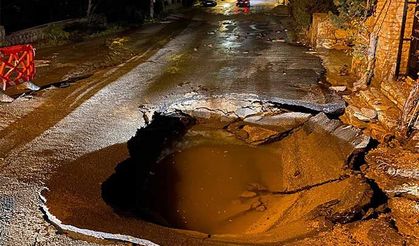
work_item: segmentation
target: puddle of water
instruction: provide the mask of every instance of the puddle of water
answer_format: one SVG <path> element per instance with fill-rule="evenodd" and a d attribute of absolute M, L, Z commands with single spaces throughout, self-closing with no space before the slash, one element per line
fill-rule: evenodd
<path fill-rule="evenodd" d="M 176 152 L 166 157 L 156 165 L 155 174 L 151 180 L 151 190 L 150 195 L 151 207 L 167 221 L 168 225 L 173 227 L 204 232 L 210 234 L 233 233 L 244 233 L 252 224 L 260 212 L 251 211 L 248 201 L 253 200 L 262 193 L 266 192 L 266 188 L 269 184 L 269 179 L 281 177 L 281 166 L 275 153 L 267 146 L 257 148 L 241 144 L 222 144 L 221 141 L 217 143 L 203 143 Z M 246 219 L 241 218 L 241 223 L 235 223 L 235 217 L 239 215 L 245 216 L 248 212 L 250 217 Z"/>

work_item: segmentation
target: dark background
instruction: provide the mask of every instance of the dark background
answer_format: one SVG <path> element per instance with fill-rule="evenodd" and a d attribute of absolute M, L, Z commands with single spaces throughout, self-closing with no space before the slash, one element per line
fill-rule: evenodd
<path fill-rule="evenodd" d="M 7 33 L 47 23 L 62 20 L 81 17 L 85 17 L 86 15 L 88 0 L 0 0 L 0 24 L 4 25 Z M 125 22 L 140 23 L 149 15 L 150 7 L 150 0 L 95 0 L 98 4 L 94 14 L 106 16 L 109 22 Z M 164 0 L 157 0 L 155 7 L 155 11 L 157 15 L 163 10 Z M 192 0 L 181 0 L 185 6 L 192 4 Z"/>

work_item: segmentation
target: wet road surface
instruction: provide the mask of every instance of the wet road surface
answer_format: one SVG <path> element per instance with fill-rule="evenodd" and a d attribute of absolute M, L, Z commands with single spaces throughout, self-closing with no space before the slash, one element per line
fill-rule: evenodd
<path fill-rule="evenodd" d="M 5 116 L 22 107 L 22 112 L 17 112 L 19 119 L 13 119 L 1 128 L 0 151 L 0 201 L 5 202 L 7 216 L 0 218 L 1 241 L 8 245 L 20 245 L 27 241 L 29 246 L 43 241 L 53 245 L 93 245 L 94 242 L 75 241 L 64 235 L 57 235 L 54 228 L 44 220 L 40 211 L 38 192 L 56 170 L 83 156 L 120 143 L 124 143 L 134 135 L 142 120 L 137 108 L 140 104 L 147 103 L 162 105 L 181 98 L 191 92 L 207 95 L 242 94 L 253 94 L 262 99 L 303 106 L 320 111 L 342 107 L 342 102 L 319 85 L 323 71 L 320 60 L 305 48 L 285 43 L 291 39 L 287 24 L 288 17 L 272 16 L 270 10 L 274 5 L 253 6 L 248 14 L 235 7 L 231 0 L 212 9 L 197 9 L 187 24 L 168 42 L 144 56 L 139 55 L 136 59 L 121 66 L 101 71 L 79 84 L 67 88 L 43 92 L 28 101 L 19 100 L 12 104 L 0 106 Z M 198 235 L 189 242 L 181 242 L 188 245 L 201 244 L 203 239 Z M 166 239 L 174 245 L 181 244 L 175 234 Z M 107 160 L 106 155 L 97 157 Z"/>

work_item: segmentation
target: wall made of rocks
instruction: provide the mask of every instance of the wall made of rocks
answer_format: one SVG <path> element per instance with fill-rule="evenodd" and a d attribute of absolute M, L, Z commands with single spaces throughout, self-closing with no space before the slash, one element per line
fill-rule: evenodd
<path fill-rule="evenodd" d="M 390 1 L 382 0 L 378 0 L 376 10 L 373 16 L 366 22 L 366 26 L 369 27 L 371 32 L 377 34 L 378 40 L 376 50 L 373 84 L 378 85 L 385 81 L 395 80 L 396 75 L 396 69 L 398 58 L 400 43 L 400 37 L 402 30 L 402 23 L 404 11 L 405 0 L 396 0 Z M 410 42 L 404 42 L 401 55 L 400 66 L 400 74 L 404 74 L 407 73 L 408 62 L 410 46 Z M 410 5 L 408 9 L 406 21 L 405 38 L 410 38 L 412 34 L 412 30 L 414 17 L 414 5 Z"/>
<path fill-rule="evenodd" d="M 328 13 L 314 13 L 313 18 L 312 24 L 310 28 L 310 33 L 309 33 L 311 45 L 316 48 L 337 49 L 347 49 L 351 38 L 354 34 L 353 30 L 346 30 L 337 28 L 332 22 Z"/>
<path fill-rule="evenodd" d="M 52 25 L 60 26 L 64 26 L 72 23 L 86 21 L 85 19 L 68 19 L 70 20 L 65 20 L 46 24 L 23 30 L 12 33 L 9 35 L 5 36 L 5 43 L 8 45 L 25 44 L 32 43 L 43 40 L 47 38 L 47 35 L 45 31 Z"/>

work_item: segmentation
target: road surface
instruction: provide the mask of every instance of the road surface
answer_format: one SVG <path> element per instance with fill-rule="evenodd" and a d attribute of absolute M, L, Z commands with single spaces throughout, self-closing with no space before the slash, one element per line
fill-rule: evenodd
<path fill-rule="evenodd" d="M 304 47 L 290 43 L 293 36 L 289 25 L 290 19 L 273 10 L 275 2 L 255 2 L 249 10 L 237 8 L 231 0 L 222 1 L 214 8 L 197 7 L 187 14 L 169 17 L 172 23 L 183 22 L 176 26 L 176 32 L 157 32 L 142 38 L 157 41 L 159 37 L 168 41 L 157 46 L 144 41 L 144 50 L 125 63 L 96 72 L 89 78 L 66 88 L 48 90 L 35 94 L 34 98 L 22 98 L 10 104 L 0 106 L 2 118 L 0 126 L 0 245 L 96 245 L 95 241 L 88 242 L 77 240 L 56 232 L 55 228 L 45 220 L 39 208 L 40 200 L 38 194 L 50 177 L 63 166 L 83 156 L 129 140 L 143 121 L 137 107 L 142 104 L 164 105 L 183 98 L 190 93 L 201 94 L 207 96 L 231 95 L 255 97 L 265 100 L 316 111 L 331 113 L 341 110 L 344 106 L 343 102 L 321 85 L 324 71 L 320 58 Z M 199 244 L 203 241 L 199 237 L 186 242 L 174 235 L 165 239 L 166 245 Z"/>

